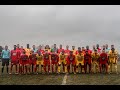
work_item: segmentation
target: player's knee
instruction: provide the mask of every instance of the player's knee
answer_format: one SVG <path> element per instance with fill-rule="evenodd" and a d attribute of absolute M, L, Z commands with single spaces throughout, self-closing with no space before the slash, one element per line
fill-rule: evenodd
<path fill-rule="evenodd" d="M 117 69 L 117 65 L 115 65 L 115 69 Z"/>

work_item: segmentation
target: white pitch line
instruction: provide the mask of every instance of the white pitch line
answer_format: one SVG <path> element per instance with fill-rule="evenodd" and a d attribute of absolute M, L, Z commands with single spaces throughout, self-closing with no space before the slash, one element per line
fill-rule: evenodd
<path fill-rule="evenodd" d="M 67 73 L 64 77 L 61 85 L 66 85 L 67 75 Z"/>

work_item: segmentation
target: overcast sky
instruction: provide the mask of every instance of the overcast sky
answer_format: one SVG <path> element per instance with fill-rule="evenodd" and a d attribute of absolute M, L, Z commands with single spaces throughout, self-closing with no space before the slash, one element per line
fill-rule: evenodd
<path fill-rule="evenodd" d="M 67 45 L 67 44 L 71 46 L 73 45 L 78 46 L 83 46 L 90 45 L 90 47 L 95 44 L 100 44 L 100 46 L 104 44 L 109 44 L 109 46 L 113 43 L 118 50 L 120 45 L 119 39 L 120 41 L 120 6 L 114 5 L 12 5 L 1 5 L 0 8 L 0 34 L 1 32 L 0 39 L 0 45 L 5 46 L 3 45 L 7 45 L 11 48 L 15 44 L 19 43 L 24 46 L 28 43 L 29 43 L 31 47 L 34 43 L 35 45 L 44 44 L 49 44 L 51 45 L 55 43 L 58 45 L 63 43 L 63 46 Z"/>

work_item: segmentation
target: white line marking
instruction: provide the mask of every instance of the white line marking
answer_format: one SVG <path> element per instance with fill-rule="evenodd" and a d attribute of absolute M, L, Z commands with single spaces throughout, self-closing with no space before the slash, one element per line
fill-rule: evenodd
<path fill-rule="evenodd" d="M 61 85 L 66 85 L 67 75 L 67 73 L 64 77 Z"/>

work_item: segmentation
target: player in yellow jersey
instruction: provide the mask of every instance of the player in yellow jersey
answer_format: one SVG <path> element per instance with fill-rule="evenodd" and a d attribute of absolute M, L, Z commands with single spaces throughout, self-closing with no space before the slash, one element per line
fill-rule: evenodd
<path fill-rule="evenodd" d="M 29 48 L 29 44 L 27 44 L 27 48 L 25 48 L 26 55 L 28 55 L 29 56 L 31 52 L 31 49 Z"/>
<path fill-rule="evenodd" d="M 75 46 L 72 46 L 73 55 L 76 55 L 76 51 Z"/>
<path fill-rule="evenodd" d="M 84 55 L 81 50 L 79 50 L 77 55 L 76 56 L 76 65 L 79 73 L 84 73 Z"/>
<path fill-rule="evenodd" d="M 118 74 L 117 67 L 118 56 L 118 52 L 116 51 L 114 47 L 112 47 L 108 55 L 108 62 L 109 66 L 108 64 L 108 70 L 109 74 L 112 73 L 112 67 L 114 64 L 114 66 L 116 73 L 117 74 Z"/>
<path fill-rule="evenodd" d="M 37 52 L 39 53 L 36 55 L 37 60 L 36 63 L 37 75 L 39 72 L 39 66 L 41 66 L 41 68 L 40 72 L 43 73 L 43 56 L 41 52 Z"/>
<path fill-rule="evenodd" d="M 92 54 L 92 72 L 94 73 L 98 73 L 99 71 L 99 60 L 100 56 L 96 49 L 95 49 L 93 53 Z"/>
<path fill-rule="evenodd" d="M 45 51 L 46 51 L 47 49 L 48 53 L 50 53 L 50 49 L 49 45 L 46 45 L 45 48 L 44 52 Z"/>
<path fill-rule="evenodd" d="M 62 51 L 59 55 L 59 70 L 58 68 L 59 71 L 57 72 L 61 72 L 60 68 L 62 65 L 63 69 L 62 67 L 63 71 L 62 69 L 63 73 L 65 73 L 66 59 L 66 58 L 64 50 L 62 50 Z"/>

